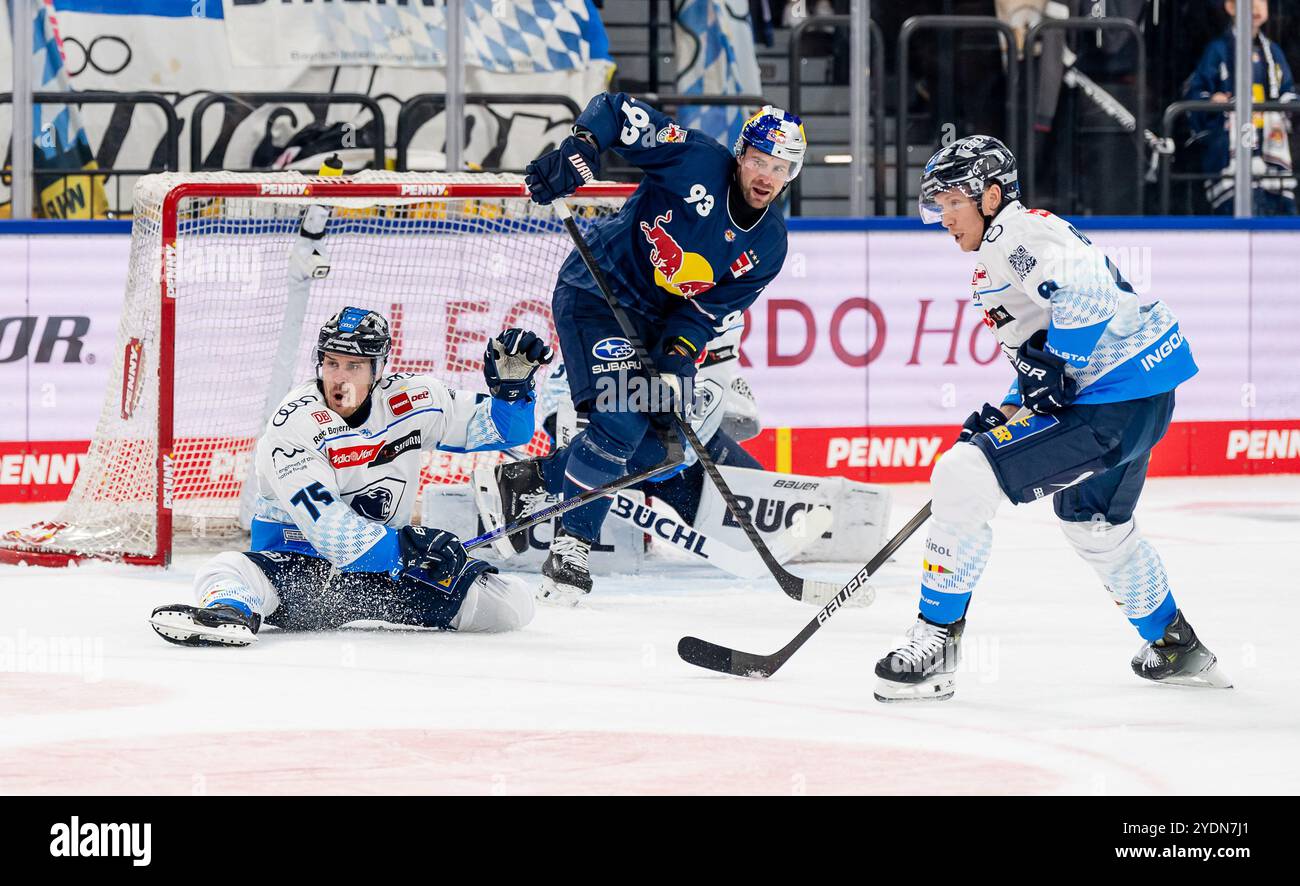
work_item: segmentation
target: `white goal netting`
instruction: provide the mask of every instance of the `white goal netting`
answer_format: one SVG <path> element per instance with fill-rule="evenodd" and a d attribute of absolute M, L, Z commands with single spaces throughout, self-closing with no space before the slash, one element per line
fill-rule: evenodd
<path fill-rule="evenodd" d="M 557 271 L 573 245 L 550 209 L 529 202 L 517 175 L 366 173 L 346 179 L 309 177 L 296 173 L 246 175 L 227 173 L 154 175 L 142 178 L 136 190 L 129 277 L 116 354 L 96 434 L 66 506 L 56 521 L 4 534 L 0 547 L 13 550 L 166 563 L 174 533 L 187 536 L 228 534 L 237 529 L 241 493 L 257 436 L 288 386 L 313 378 L 315 337 L 322 323 L 346 304 L 375 309 L 389 318 L 394 342 L 386 372 L 430 372 L 454 387 L 485 391 L 481 359 L 487 340 L 509 326 L 524 326 L 556 342 L 549 304 Z M 330 265 L 327 277 L 295 282 L 289 264 L 304 213 L 313 204 L 329 208 L 329 222 L 320 243 Z M 500 453 L 473 456 L 433 453 L 423 472 L 422 483 L 464 483 L 475 459 L 500 460 Z M 585 220 L 617 210 L 628 188 L 601 185 L 571 199 L 577 217 Z M 549 444 L 540 429 L 532 445 L 539 453 Z"/>

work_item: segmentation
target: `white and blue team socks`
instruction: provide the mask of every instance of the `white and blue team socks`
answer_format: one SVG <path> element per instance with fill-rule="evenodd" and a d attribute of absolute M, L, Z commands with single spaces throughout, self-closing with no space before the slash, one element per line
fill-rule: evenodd
<path fill-rule="evenodd" d="M 1125 615 L 1145 640 L 1152 642 L 1161 638 L 1165 629 L 1175 617 L 1177 608 L 1173 595 L 1168 586 L 1167 573 L 1157 552 L 1144 538 L 1140 538 L 1127 558 L 1101 576 L 1108 590 Z"/>
<path fill-rule="evenodd" d="M 214 582 L 200 597 L 200 608 L 212 608 L 220 605 L 231 606 L 249 619 L 255 614 L 260 617 L 264 601 L 261 595 L 241 582 L 231 579 L 224 579 Z"/>
<path fill-rule="evenodd" d="M 1166 570 L 1156 550 L 1140 533 L 1135 519 L 1114 525 L 1101 520 L 1086 522 L 1062 522 L 1062 530 L 1080 557 L 1090 564 L 1119 607 L 1145 640 L 1153 641 L 1162 637 L 1165 628 L 1176 616 L 1177 606 L 1169 588 Z"/>
<path fill-rule="evenodd" d="M 926 539 L 922 567 L 921 594 L 918 608 L 921 615 L 930 622 L 943 625 L 955 623 L 964 616 L 971 596 L 989 558 L 993 535 L 991 526 L 987 523 L 970 526 L 957 526 L 939 521 L 933 521 Z"/>

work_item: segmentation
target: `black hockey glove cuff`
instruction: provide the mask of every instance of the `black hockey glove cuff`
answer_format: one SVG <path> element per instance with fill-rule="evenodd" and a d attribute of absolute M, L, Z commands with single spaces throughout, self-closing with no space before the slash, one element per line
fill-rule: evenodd
<path fill-rule="evenodd" d="M 972 412 L 963 425 L 956 442 L 969 442 L 976 434 L 990 430 L 1005 423 L 1007 419 L 1002 410 L 986 402 L 979 411 Z"/>
<path fill-rule="evenodd" d="M 683 336 L 675 336 L 664 341 L 661 346 L 661 354 L 654 360 L 660 377 L 661 393 L 658 412 L 675 413 L 688 420 L 694 408 L 695 396 L 694 384 L 697 371 L 698 348 Z"/>
<path fill-rule="evenodd" d="M 453 580 L 466 565 L 467 555 L 457 536 L 447 531 L 419 526 L 406 526 L 398 531 L 400 568 L 394 569 L 391 575 L 395 580 L 404 577 L 413 579 L 451 593 Z"/>
<path fill-rule="evenodd" d="M 1077 391 L 1076 382 L 1065 374 L 1066 360 L 1046 350 L 1047 330 L 1040 330 L 1019 346 L 1015 362 L 1023 405 L 1038 415 L 1049 415 L 1061 411 L 1074 401 Z"/>

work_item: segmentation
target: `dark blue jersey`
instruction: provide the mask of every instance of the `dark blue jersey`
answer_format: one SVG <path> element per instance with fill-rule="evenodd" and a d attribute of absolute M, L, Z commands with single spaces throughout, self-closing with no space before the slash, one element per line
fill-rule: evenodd
<path fill-rule="evenodd" d="M 602 150 L 611 149 L 645 172 L 645 178 L 618 214 L 596 222 L 588 237 L 594 254 L 621 304 L 645 317 L 662 332 L 660 342 L 683 336 L 699 350 L 723 328 L 725 316 L 748 308 L 781 268 L 787 252 L 786 228 L 779 210 L 769 206 L 747 229 L 730 216 L 728 190 L 739 187 L 735 181 L 736 162 L 731 153 L 707 134 L 678 126 L 670 117 L 623 93 L 596 95 L 576 123 L 590 130 Z M 588 289 L 593 287 L 582 264 L 570 260 L 561 275 L 562 282 Z"/>

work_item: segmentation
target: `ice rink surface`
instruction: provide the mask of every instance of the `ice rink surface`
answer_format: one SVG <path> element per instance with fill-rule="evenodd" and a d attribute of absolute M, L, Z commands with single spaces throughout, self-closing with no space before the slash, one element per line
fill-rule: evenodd
<path fill-rule="evenodd" d="M 1149 685 L 1131 674 L 1128 661 L 1141 642 L 1092 573 L 1068 548 L 1047 502 L 1003 510 L 995 523 L 995 551 L 971 607 L 956 697 L 946 703 L 881 705 L 872 699 L 873 665 L 915 618 L 921 531 L 878 576 L 875 605 L 841 611 L 771 680 L 746 680 L 695 669 L 676 658 L 675 643 L 686 633 L 765 654 L 786 643 L 816 611 L 786 598 L 771 581 L 746 582 L 656 555 L 637 576 L 597 577 L 597 590 L 578 608 L 540 607 L 534 623 L 521 633 L 493 636 L 365 629 L 310 635 L 266 631 L 247 649 L 186 649 L 161 642 L 145 622 L 153 605 L 189 600 L 189 581 L 201 556 L 185 555 L 168 572 L 102 564 L 66 570 L 0 567 L 0 794 L 677 793 L 1240 794 L 1300 792 L 1300 769 L 1292 763 L 1300 737 L 1300 680 L 1296 666 L 1300 583 L 1289 561 L 1300 546 L 1300 476 L 1234 478 L 1150 480 L 1137 519 L 1168 565 L 1177 601 L 1237 686 L 1223 691 Z M 894 487 L 893 526 L 900 526 L 928 496 L 925 485 Z M 810 577 L 846 579 L 872 552 L 863 551 L 858 564 L 798 564 L 794 570 Z M 54 506 L 0 507 L 0 525 L 7 528 L 54 514 Z"/>

